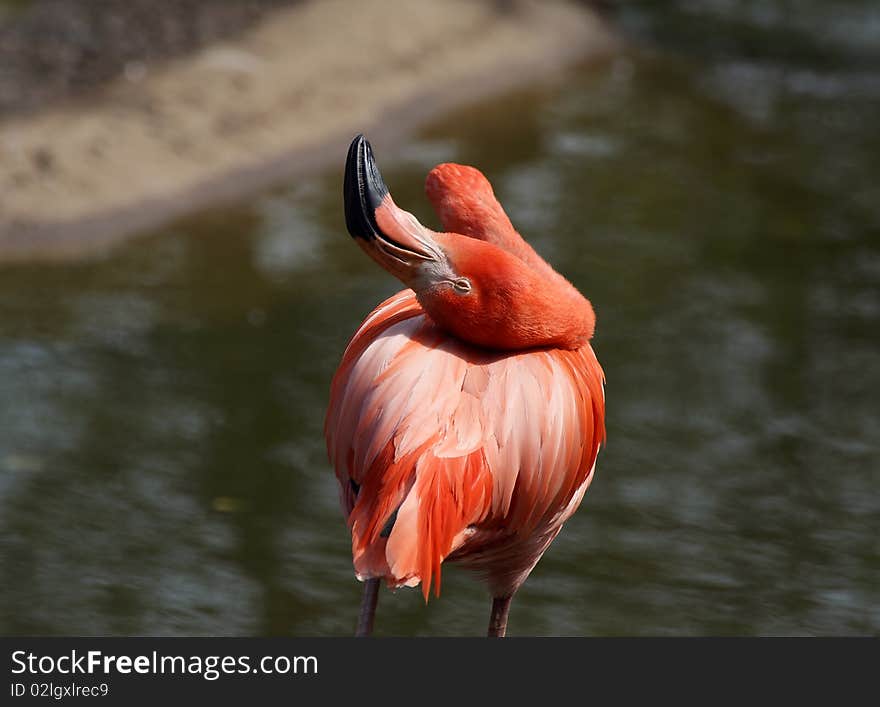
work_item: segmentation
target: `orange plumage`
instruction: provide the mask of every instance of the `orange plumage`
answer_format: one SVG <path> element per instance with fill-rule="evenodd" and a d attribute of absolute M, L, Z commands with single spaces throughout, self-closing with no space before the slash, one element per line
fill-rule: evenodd
<path fill-rule="evenodd" d="M 597 453 L 605 435 L 603 373 L 589 342 L 596 321 L 591 304 L 566 280 L 556 272 L 517 234 L 482 174 L 473 167 L 438 165 L 427 177 L 426 191 L 447 233 L 432 233 L 394 204 L 376 168 L 369 145 L 360 135 L 352 145 L 346 170 L 346 213 L 349 229 L 366 252 L 410 287 L 379 305 L 356 330 L 333 380 L 325 428 L 329 454 L 339 480 L 342 505 L 350 527 L 355 570 L 360 579 L 381 578 L 392 586 L 421 584 L 426 600 L 431 587 L 439 594 L 443 561 L 458 561 L 485 576 L 493 597 L 510 599 L 580 502 L 592 478 Z"/>

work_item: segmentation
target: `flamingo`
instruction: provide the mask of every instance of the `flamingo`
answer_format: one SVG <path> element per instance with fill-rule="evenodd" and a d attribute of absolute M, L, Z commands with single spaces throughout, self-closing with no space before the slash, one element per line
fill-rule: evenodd
<path fill-rule="evenodd" d="M 593 477 L 599 446 L 604 443 L 604 374 L 590 343 L 596 321 L 592 305 L 518 234 L 496 198 L 486 177 L 474 167 L 449 163 L 437 165 L 427 176 L 426 193 L 446 232 L 433 232 L 395 204 L 379 171 L 369 142 L 359 134 L 349 147 L 344 176 L 344 205 L 347 228 L 361 249 L 407 287 L 375 307 L 354 334 L 333 377 L 324 432 L 352 539 L 353 564 L 357 578 L 366 582 L 356 635 L 371 634 L 381 579 L 391 587 L 420 585 L 427 603 L 432 584 L 439 597 L 443 561 L 460 562 L 486 580 L 492 599 L 488 636 L 505 636 L 512 598 L 579 504 Z"/>

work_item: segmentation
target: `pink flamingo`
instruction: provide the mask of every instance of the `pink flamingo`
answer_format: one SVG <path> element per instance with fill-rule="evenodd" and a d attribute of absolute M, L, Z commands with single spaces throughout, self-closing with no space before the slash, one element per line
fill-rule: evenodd
<path fill-rule="evenodd" d="M 371 634 L 380 579 L 393 587 L 421 585 L 427 602 L 432 582 L 439 597 L 442 562 L 454 560 L 484 576 L 493 599 L 488 635 L 504 637 L 512 598 L 580 502 L 592 479 L 599 447 L 604 441 L 604 376 L 590 343 L 596 319 L 591 303 L 534 251 L 514 229 L 483 174 L 473 167 L 442 163 L 427 175 L 426 192 L 446 232 L 433 232 L 395 205 L 377 168 L 369 142 L 361 134 L 351 143 L 345 168 L 344 191 L 346 224 L 355 241 L 381 266 L 409 287 L 374 308 L 351 338 L 333 380 L 325 427 L 328 449 L 340 486 L 341 502 L 351 533 L 356 576 L 366 582 L 357 635 Z"/>

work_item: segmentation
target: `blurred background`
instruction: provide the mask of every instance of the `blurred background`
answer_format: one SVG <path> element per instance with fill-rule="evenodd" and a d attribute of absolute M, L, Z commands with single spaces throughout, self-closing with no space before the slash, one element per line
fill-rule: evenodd
<path fill-rule="evenodd" d="M 436 226 L 421 189 L 425 174 L 438 161 L 460 161 L 481 167 L 521 232 L 594 303 L 599 320 L 594 345 L 607 377 L 608 443 L 585 501 L 525 584 L 510 614 L 512 635 L 678 635 L 877 634 L 880 624 L 880 146 L 880 6 L 870 0 L 638 1 L 602 4 L 608 21 L 623 40 L 617 52 L 453 110 L 439 110 L 408 137 L 373 145 L 396 202 Z M 7 635 L 350 635 L 361 595 L 321 431 L 329 384 L 348 337 L 371 308 L 399 287 L 352 244 L 344 228 L 340 191 L 346 140 L 331 163 L 237 201 L 209 208 L 78 259 L 0 263 L 0 633 Z M 97 86 L 123 64 L 93 60 L 138 46 L 89 31 L 89 12 L 73 18 L 85 50 L 33 63 L 35 13 L 110 8 L 114 3 L 7 2 L 0 2 L 0 116 L 18 120 L 52 100 L 81 100 L 76 80 Z M 460 570 L 448 568 L 441 598 L 424 605 L 420 591 L 382 592 L 377 618 L 378 635 L 481 635 L 490 605 L 485 589 Z M 284 2 L 172 3 L 205 18 L 189 36 L 146 42 L 136 61 L 166 59 L 231 34 Z"/>

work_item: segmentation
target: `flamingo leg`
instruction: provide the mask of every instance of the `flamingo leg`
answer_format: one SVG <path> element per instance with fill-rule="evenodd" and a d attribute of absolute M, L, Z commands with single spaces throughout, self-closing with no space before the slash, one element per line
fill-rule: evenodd
<path fill-rule="evenodd" d="M 488 637 L 505 637 L 509 612 L 513 594 L 505 597 L 494 597 L 491 612 L 488 630 Z"/>
<path fill-rule="evenodd" d="M 364 590 L 360 613 L 357 626 L 356 637 L 366 637 L 371 635 L 373 629 L 374 619 L 378 598 L 380 578 L 370 578 L 365 583 Z"/>

